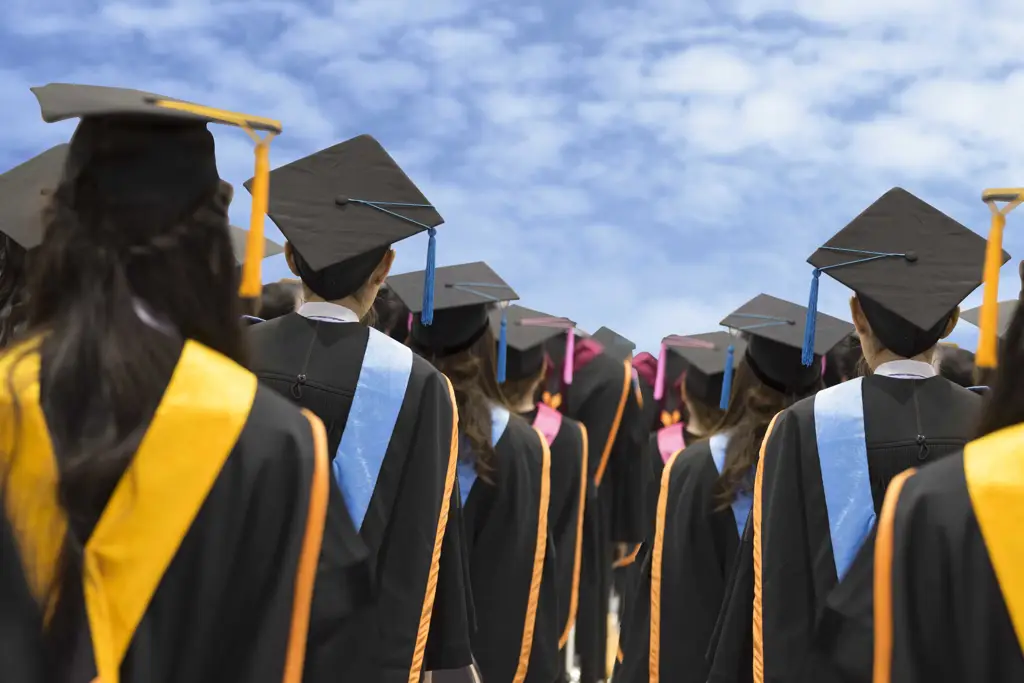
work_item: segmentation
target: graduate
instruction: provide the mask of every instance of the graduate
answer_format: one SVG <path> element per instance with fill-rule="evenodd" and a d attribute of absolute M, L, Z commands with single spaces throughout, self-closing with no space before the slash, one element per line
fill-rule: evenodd
<path fill-rule="evenodd" d="M 65 143 L 56 146 L 0 175 L 0 350 L 8 345 L 23 323 L 25 308 L 22 297 L 28 266 L 29 252 L 40 244 L 43 236 L 42 209 L 48 197 L 58 185 L 69 146 Z"/>
<path fill-rule="evenodd" d="M 469 622 L 456 481 L 458 419 L 451 384 L 441 373 L 395 340 L 360 322 L 366 317 L 395 257 L 392 243 L 425 231 L 431 234 L 443 219 L 375 138 L 362 135 L 272 170 L 268 214 L 286 238 L 285 254 L 290 270 L 302 280 L 304 304 L 294 313 L 249 328 L 253 370 L 267 386 L 320 417 L 325 424 L 333 478 L 370 553 L 375 599 L 344 629 L 338 631 L 316 666 L 341 679 L 376 681 L 418 681 L 421 672 L 470 666 Z"/>
<path fill-rule="evenodd" d="M 512 304 L 505 312 L 494 310 L 491 314 L 492 333 L 499 339 L 503 318 L 506 326 L 507 348 L 505 380 L 500 388 L 512 411 L 521 416 L 541 431 L 548 443 L 551 454 L 551 501 L 549 507 L 549 524 L 557 565 L 558 623 L 562 625 L 558 648 L 564 649 L 576 620 L 582 550 L 582 528 L 587 489 L 587 432 L 583 424 L 565 416 L 537 399 L 544 379 L 547 358 L 544 343 L 576 325 L 571 321 Z"/>
<path fill-rule="evenodd" d="M 587 683 L 606 680 L 610 674 L 607 651 L 609 602 L 616 544 L 634 549 L 643 539 L 645 531 L 644 488 L 646 477 L 642 449 L 648 433 L 642 417 L 630 360 L 633 344 L 616 342 L 618 335 L 606 337 L 613 344 L 606 348 L 597 338 L 587 337 L 567 345 L 568 332 L 548 340 L 546 348 L 553 365 L 545 381 L 549 405 L 585 425 L 588 435 L 588 496 L 584 519 L 583 559 L 576 633 L 576 651 L 580 659 L 581 681 Z"/>
<path fill-rule="evenodd" d="M 256 150 L 282 127 L 275 121 L 212 109 L 135 90 L 52 83 L 34 90 L 46 122 L 78 118 L 59 182 L 42 211 L 45 239 L 36 249 L 27 289 L 27 325 L 23 341 L 0 354 L 0 471 L 4 471 L 5 515 L 13 530 L 32 594 L 47 620 L 44 636 L 46 680 L 123 682 L 328 681 L 304 672 L 304 662 L 323 631 L 349 619 L 369 587 L 365 577 L 366 552 L 342 504 L 332 504 L 324 425 L 263 387 L 243 365 L 246 344 L 238 321 L 240 296 L 258 295 L 261 231 L 254 234 L 240 291 L 228 229 L 231 186 L 219 179 L 209 122 L 237 125 L 261 140 Z"/>
<path fill-rule="evenodd" d="M 716 422 L 693 425 L 702 438 L 689 446 L 681 445 L 670 455 L 660 478 L 654 535 L 641 579 L 641 588 L 628 627 L 623 663 L 616 675 L 624 681 L 662 681 L 704 683 L 708 673 L 705 653 L 712 635 L 730 571 L 751 506 L 753 475 L 761 442 L 773 416 L 795 402 L 814 393 L 822 386 L 821 357 L 852 330 L 850 324 L 818 312 L 815 362 L 809 367 L 802 365 L 800 346 L 806 314 L 805 308 L 762 293 L 721 322 L 750 340 L 744 349 L 728 332 L 670 338 L 671 347 L 686 355 L 690 364 L 685 385 L 692 416 L 714 416 L 708 404 L 724 411 Z"/>
<path fill-rule="evenodd" d="M 850 568 L 856 555 L 869 538 L 888 483 L 903 470 L 940 459 L 962 447 L 970 437 L 982 398 L 936 374 L 931 362 L 936 344 L 951 332 L 959 316 L 958 304 L 980 284 L 985 253 L 985 240 L 905 190 L 897 188 L 884 194 L 810 257 L 815 280 L 825 272 L 853 290 L 851 313 L 871 375 L 836 385 L 779 413 L 765 439 L 755 481 L 752 514 L 753 606 L 750 625 L 721 639 L 742 640 L 752 632 L 751 674 L 755 683 L 815 679 L 808 655 L 813 645 L 829 652 L 831 635 L 850 626 L 848 617 L 858 613 L 857 603 L 826 611 L 827 602 L 840 581 L 861 575 Z M 812 325 L 804 330 L 803 362 L 811 365 L 815 333 Z M 751 606 L 733 599 L 729 609 L 750 610 Z M 836 660 L 857 660 L 837 651 Z M 780 328 L 793 341 L 793 328 Z"/>
<path fill-rule="evenodd" d="M 734 357 L 741 358 L 745 348 L 745 342 L 723 331 L 704 335 L 683 336 L 671 335 L 662 340 L 654 383 L 662 388 L 669 383 L 668 378 L 677 372 L 681 377 L 664 391 L 663 401 L 669 401 L 674 394 L 679 411 L 687 416 L 686 422 L 666 420 L 667 424 L 651 434 L 646 447 L 646 457 L 650 470 L 646 485 L 647 527 L 643 545 L 630 565 L 626 567 L 619 592 L 624 604 L 622 612 L 627 614 L 632 608 L 632 600 L 641 580 L 640 573 L 653 539 L 660 481 L 665 464 L 671 457 L 691 444 L 710 435 L 711 431 L 722 419 L 724 411 L 720 406 L 728 347 L 732 344 Z M 628 636 L 624 630 L 623 641 Z"/>
<path fill-rule="evenodd" d="M 389 287 L 415 314 L 408 344 L 451 379 L 459 412 L 459 489 L 463 502 L 476 628 L 472 638 L 473 653 L 483 681 L 552 683 L 557 677 L 559 641 L 564 625 L 558 610 L 558 582 L 551 514 L 552 491 L 550 447 L 542 431 L 508 408 L 499 386 L 507 367 L 507 343 L 492 334 L 490 311 L 519 298 L 515 291 L 483 261 L 437 269 L 435 276 L 435 299 L 432 325 L 422 324 L 423 272 L 389 277 Z"/>
<path fill-rule="evenodd" d="M 1020 581 L 1020 510 L 1024 495 L 1024 474 L 1019 460 L 1024 436 L 1024 315 L 1018 307 L 1003 337 L 1003 347 L 990 398 L 980 420 L 979 437 L 958 453 L 912 474 L 908 472 L 891 483 L 880 516 L 874 553 L 874 683 L 956 682 L 989 683 L 1024 680 L 1024 643 Z M 858 680 L 872 681 L 870 672 Z"/>

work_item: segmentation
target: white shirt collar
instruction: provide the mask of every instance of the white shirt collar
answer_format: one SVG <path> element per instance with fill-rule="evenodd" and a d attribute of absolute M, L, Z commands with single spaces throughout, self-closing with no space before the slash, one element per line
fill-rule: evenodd
<path fill-rule="evenodd" d="M 358 323 L 360 319 L 358 315 L 350 309 L 335 303 L 329 302 L 318 301 L 303 303 L 297 311 L 298 314 L 306 318 L 323 322 L 338 323 Z"/>
<path fill-rule="evenodd" d="M 930 364 L 925 362 L 908 359 L 901 359 L 884 363 L 875 369 L 873 374 L 886 376 L 901 379 L 926 379 L 937 375 L 935 368 Z"/>

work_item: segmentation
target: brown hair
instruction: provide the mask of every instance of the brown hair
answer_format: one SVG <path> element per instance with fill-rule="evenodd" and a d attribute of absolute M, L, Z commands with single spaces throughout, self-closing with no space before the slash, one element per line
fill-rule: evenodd
<path fill-rule="evenodd" d="M 746 362 L 741 362 L 736 369 L 729 406 L 714 432 L 730 431 L 730 436 L 726 450 L 725 462 L 715 486 L 716 509 L 721 510 L 729 507 L 739 493 L 752 489 L 753 477 L 752 470 L 758 459 L 761 445 L 770 423 L 774 416 L 797 401 L 818 391 L 822 386 L 820 381 L 801 394 L 783 394 L 760 381 Z"/>
<path fill-rule="evenodd" d="M 428 349 L 416 349 L 452 382 L 459 416 L 459 435 L 465 438 L 471 448 L 470 458 L 479 477 L 489 483 L 494 483 L 490 475 L 495 469 L 494 461 L 496 456 L 491 440 L 492 431 L 491 405 L 495 403 L 505 406 L 506 402 L 496 379 L 496 340 L 488 327 L 477 341 L 468 348 L 458 353 L 442 356 L 435 355 Z"/>
<path fill-rule="evenodd" d="M 500 391 L 504 396 L 506 402 L 512 406 L 519 404 L 529 399 L 536 401 L 538 391 L 541 387 L 546 374 L 546 364 L 544 364 L 538 372 L 530 376 L 517 379 L 508 379 L 500 385 Z"/>
<path fill-rule="evenodd" d="M 690 421 L 694 420 L 706 429 L 710 429 L 714 428 L 721 423 L 725 416 L 726 412 L 720 408 L 718 404 L 712 404 L 695 397 L 687 396 L 683 404 L 689 413 Z"/>

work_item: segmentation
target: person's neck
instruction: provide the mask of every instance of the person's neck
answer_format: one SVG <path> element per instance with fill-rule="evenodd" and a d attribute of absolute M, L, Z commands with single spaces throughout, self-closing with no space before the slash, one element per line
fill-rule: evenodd
<path fill-rule="evenodd" d="M 896 354 L 888 349 L 884 349 L 873 354 L 867 363 L 873 372 L 883 364 L 890 362 L 897 361 L 912 360 L 921 362 L 931 364 L 934 353 L 934 348 L 926 351 L 911 358 L 907 358 Z"/>
<path fill-rule="evenodd" d="M 355 296 L 351 295 L 338 300 L 328 301 L 318 296 L 307 289 L 303 298 L 305 302 L 326 302 L 341 306 L 350 310 L 357 314 L 361 321 L 367 314 L 370 308 L 360 302 Z"/>
<path fill-rule="evenodd" d="M 706 436 L 709 429 L 709 427 L 702 424 L 692 407 L 688 402 L 686 402 L 687 410 L 689 414 L 689 418 L 685 426 L 686 431 L 695 436 L 702 437 Z"/>
<path fill-rule="evenodd" d="M 513 404 L 513 410 L 517 413 L 521 414 L 533 411 L 537 406 L 531 395 L 528 396 Z"/>

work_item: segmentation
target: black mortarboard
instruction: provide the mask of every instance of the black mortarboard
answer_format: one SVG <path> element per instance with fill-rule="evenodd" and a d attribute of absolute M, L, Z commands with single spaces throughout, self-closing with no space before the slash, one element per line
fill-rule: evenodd
<path fill-rule="evenodd" d="M 0 232 L 7 235 L 26 250 L 35 248 L 42 242 L 44 230 L 42 212 L 48 197 L 59 183 L 67 155 L 69 145 L 65 143 L 56 146 L 0 175 Z"/>
<path fill-rule="evenodd" d="M 232 246 L 235 255 L 236 261 L 240 264 L 244 263 L 247 248 L 248 238 L 248 230 L 237 226 L 231 225 L 229 229 Z M 268 258 L 279 254 L 283 252 L 283 247 L 269 238 L 264 238 L 264 246 L 263 259 Z"/>
<path fill-rule="evenodd" d="M 1016 299 L 999 302 L 997 309 L 998 313 L 996 333 L 1000 339 L 1004 336 L 1017 310 L 1019 301 Z M 981 312 L 984 307 L 977 307 L 962 312 L 961 317 L 968 322 L 976 326 L 980 327 Z"/>
<path fill-rule="evenodd" d="M 636 347 L 635 343 L 622 335 L 607 327 L 601 327 L 590 337 L 601 344 L 604 349 L 604 353 L 611 356 L 617 360 L 622 361 L 631 356 Z"/>
<path fill-rule="evenodd" d="M 429 233 L 427 263 L 422 305 L 424 324 L 431 324 L 432 314 L 435 228 L 445 221 L 378 141 L 368 135 L 361 135 L 275 169 L 270 174 L 272 182 L 268 214 L 311 270 L 318 271 L 373 252 L 424 231 Z M 379 256 L 369 266 L 371 271 L 354 274 L 361 284 L 379 261 Z"/>
<path fill-rule="evenodd" d="M 130 211 L 134 208 L 156 204 L 167 208 L 168 215 L 173 216 L 195 208 L 198 201 L 214 192 L 219 184 L 213 137 L 205 127 L 210 122 L 237 126 L 245 130 L 255 142 L 256 170 L 251 224 L 240 294 L 251 299 L 261 294 L 260 271 L 263 245 L 263 216 L 266 210 L 270 139 L 281 132 L 281 124 L 274 120 L 215 109 L 139 90 L 96 86 L 56 83 L 32 89 L 40 105 L 43 120 L 49 123 L 74 118 L 81 118 L 70 145 L 62 179 L 72 192 L 83 183 L 95 190 L 106 211 Z"/>
<path fill-rule="evenodd" d="M 685 364 L 685 385 L 687 394 L 707 403 L 722 399 L 724 382 L 727 372 L 731 373 L 734 353 L 744 354 L 746 343 L 741 339 L 737 339 L 727 332 L 716 332 L 685 336 L 673 335 L 662 339 L 662 350 L 659 356 L 658 377 L 655 384 L 655 398 L 660 400 L 664 393 L 664 384 L 669 362 L 674 356 L 682 359 Z M 727 405 L 728 392 L 724 398 Z"/>
<path fill-rule="evenodd" d="M 852 324 L 819 312 L 814 313 L 814 324 L 818 333 L 814 336 L 812 362 L 809 366 L 801 362 L 808 308 L 765 294 L 760 294 L 722 320 L 720 325 L 745 333 L 747 344 L 745 357 L 749 366 L 762 382 L 783 393 L 799 394 L 812 387 L 821 377 L 820 358 L 854 330 Z M 727 387 L 723 386 L 723 396 Z"/>
<path fill-rule="evenodd" d="M 545 344 L 550 340 L 575 329 L 575 323 L 567 318 L 553 316 L 517 305 L 512 305 L 500 310 L 492 310 L 490 314 L 491 328 L 499 342 L 499 354 L 503 320 L 507 339 L 506 378 L 512 380 L 523 379 L 536 376 L 544 366 L 546 355 Z M 573 334 L 568 334 L 567 338 L 572 345 Z M 571 350 L 567 355 L 571 357 Z"/>
<path fill-rule="evenodd" d="M 942 331 L 931 332 L 946 321 L 960 302 L 982 283 L 987 241 L 952 218 L 901 188 L 893 188 L 877 200 L 809 257 L 808 262 L 815 267 L 808 307 L 808 321 L 813 320 L 817 302 L 817 284 L 820 273 L 826 273 L 851 289 L 862 299 L 867 299 L 921 331 L 921 335 L 894 332 L 881 339 L 895 353 L 915 355 L 926 349 L 918 349 L 925 337 L 934 345 Z M 808 366 L 811 361 L 811 342 L 815 333 L 814 324 L 807 324 L 803 360 Z M 868 312 L 873 328 L 879 326 Z M 1003 263 L 1010 258 L 1004 252 Z"/>
<path fill-rule="evenodd" d="M 467 349 L 480 338 L 489 325 L 489 314 L 495 304 L 518 300 L 518 294 L 483 261 L 466 264 L 437 268 L 435 273 L 434 320 L 428 327 L 421 321 L 423 296 L 425 285 L 424 270 L 389 277 L 387 283 L 391 290 L 413 313 L 413 324 L 409 335 L 414 345 L 440 355 L 451 355 Z M 507 338 L 503 334 L 500 340 L 498 364 L 498 380 L 503 381 Z"/>

